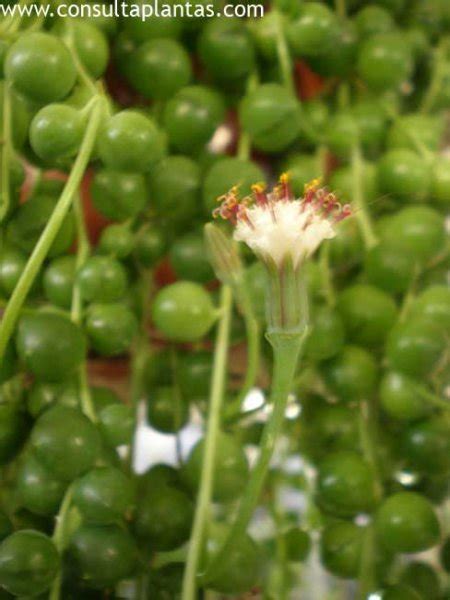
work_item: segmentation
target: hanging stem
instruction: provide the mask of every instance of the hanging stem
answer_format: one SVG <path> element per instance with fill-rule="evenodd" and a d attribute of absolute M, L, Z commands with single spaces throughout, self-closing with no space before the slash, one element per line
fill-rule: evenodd
<path fill-rule="evenodd" d="M 68 48 L 71 54 L 79 77 L 82 82 L 90 91 L 95 98 L 99 91 L 97 85 L 83 65 L 76 50 L 74 38 L 74 30 L 73 25 L 68 18 L 65 24 L 66 26 L 66 31 L 65 40 Z"/>
<path fill-rule="evenodd" d="M 377 585 L 376 578 L 376 570 L 375 559 L 376 543 L 374 527 L 372 523 L 371 523 L 366 526 L 363 537 L 360 564 L 360 569 L 358 583 L 358 592 L 357 596 L 358 600 L 367 600 L 371 592 L 375 590 Z"/>
<path fill-rule="evenodd" d="M 77 232 L 77 241 L 76 272 L 82 266 L 89 256 L 90 252 L 90 246 L 87 234 L 81 200 L 80 196 L 77 192 L 74 197 L 73 205 Z M 96 422 L 97 418 L 88 381 L 86 361 L 79 367 L 79 387 L 81 410 L 92 422 Z M 71 316 L 72 321 L 80 326 L 82 319 L 82 310 L 83 304 L 79 287 L 75 281 L 72 297 Z"/>
<path fill-rule="evenodd" d="M 291 92 L 296 97 L 296 92 L 293 77 L 293 66 L 289 50 L 283 30 L 283 15 L 277 11 L 277 20 L 276 43 L 278 59 L 283 83 L 287 90 Z"/>
<path fill-rule="evenodd" d="M 13 331 L 21 309 L 54 240 L 72 204 L 74 195 L 77 190 L 89 161 L 95 142 L 97 133 L 103 113 L 103 98 L 99 96 L 93 106 L 83 141 L 71 172 L 60 197 L 50 218 L 35 247 L 17 284 L 9 301 L 0 324 L 0 361 L 2 360 L 5 349 Z"/>
<path fill-rule="evenodd" d="M 56 524 L 52 538 L 56 548 L 61 556 L 64 549 L 66 540 L 66 531 L 67 519 L 71 506 L 73 494 L 73 485 L 69 485 L 63 499 L 57 516 L 56 517 Z M 51 589 L 49 593 L 49 600 L 59 600 L 62 580 L 62 574 L 61 569 L 54 581 Z"/>
<path fill-rule="evenodd" d="M 175 344 L 172 344 L 170 350 L 171 380 L 171 385 L 173 392 L 173 396 L 175 407 L 175 424 L 177 432 L 176 435 L 176 452 L 178 465 L 182 465 L 182 453 L 181 442 L 179 432 L 183 424 L 182 419 L 183 400 L 179 383 L 178 373 L 179 369 L 179 364 L 177 350 Z"/>
<path fill-rule="evenodd" d="M 3 95 L 3 139 L 1 159 L 1 195 L 0 218 L 0 223 L 4 219 L 8 212 L 10 207 L 10 165 L 13 151 L 12 148 L 12 132 L 11 121 L 12 117 L 11 102 L 11 90 L 9 84 L 5 83 Z"/>
<path fill-rule="evenodd" d="M 372 467 L 381 491 L 381 482 L 380 471 L 378 462 L 375 437 L 378 429 L 375 401 L 372 399 L 368 400 L 361 400 L 360 404 L 359 419 L 359 430 L 362 449 L 365 457 L 367 461 Z"/>
<path fill-rule="evenodd" d="M 224 414 L 224 419 L 233 421 L 241 412 L 242 403 L 254 385 L 256 381 L 259 369 L 261 349 L 261 331 L 259 322 L 255 315 L 251 299 L 246 288 L 244 281 L 239 289 L 235 291 L 244 321 L 246 330 L 247 350 L 247 361 L 245 377 L 240 390 L 236 397 L 229 403 L 228 402 Z"/>
<path fill-rule="evenodd" d="M 236 154 L 237 158 L 243 160 L 247 160 L 250 154 L 251 142 L 250 137 L 248 133 L 241 133 Z"/>
<path fill-rule="evenodd" d="M 367 461 L 371 465 L 378 486 L 380 500 L 383 494 L 383 488 L 377 454 L 375 437 L 378 427 L 375 400 L 373 398 L 360 402 L 359 425 L 360 437 L 363 453 Z M 370 592 L 376 588 L 376 571 L 375 562 L 376 542 L 374 528 L 371 522 L 365 529 L 363 540 L 360 567 L 358 581 L 358 600 L 365 600 L 368 596 Z"/>
<path fill-rule="evenodd" d="M 78 193 L 74 196 L 73 209 L 76 223 L 77 237 L 76 270 L 77 272 L 87 259 L 90 252 L 90 246 L 86 231 L 83 212 L 81 204 L 81 200 Z M 75 323 L 79 324 L 81 320 L 82 302 L 79 286 L 75 284 L 73 289 L 71 309 L 71 318 Z"/>
<path fill-rule="evenodd" d="M 251 389 L 255 384 L 259 368 L 260 354 L 260 341 L 261 335 L 259 323 L 252 310 L 243 314 L 246 328 L 247 346 L 247 364 L 245 378 L 240 391 L 236 399 L 236 403 L 240 406 Z"/>
<path fill-rule="evenodd" d="M 445 411 L 450 411 L 450 402 L 443 399 L 423 386 L 415 383 L 411 384 L 411 388 L 422 398 L 431 405 L 441 409 Z"/>
<path fill-rule="evenodd" d="M 337 91 L 337 99 L 339 108 L 343 110 L 348 109 L 350 102 L 350 90 L 348 82 L 343 81 L 339 85 Z"/>
<path fill-rule="evenodd" d="M 87 373 L 86 363 L 85 362 L 80 366 L 79 381 L 80 400 L 81 408 L 82 412 L 93 422 L 97 422 L 97 417 L 88 380 Z"/>
<path fill-rule="evenodd" d="M 276 442 L 283 425 L 286 406 L 296 368 L 299 355 L 307 333 L 299 334 L 272 333 L 268 338 L 273 347 L 274 355 L 274 371 L 271 398 L 273 411 L 264 429 L 261 441 L 259 459 L 251 474 L 250 478 L 241 500 L 236 518 L 230 528 L 227 538 L 207 569 L 205 576 L 206 582 L 223 568 L 235 545 L 239 545 L 242 536 L 245 532 L 259 498 L 264 483 Z M 182 600 L 191 600 L 186 597 Z"/>
<path fill-rule="evenodd" d="M 417 289 L 418 277 L 420 273 L 416 265 L 413 276 L 409 284 L 408 288 L 404 293 L 400 307 L 399 316 L 398 318 L 399 322 L 404 322 L 407 318 L 416 296 Z"/>
<path fill-rule="evenodd" d="M 216 451 L 216 445 L 220 429 L 220 414 L 224 394 L 225 380 L 229 341 L 232 300 L 231 289 L 226 284 L 222 287 L 220 307 L 221 316 L 217 333 L 211 387 L 209 410 L 199 491 L 197 497 L 196 508 L 189 549 L 183 581 L 182 600 L 197 600 L 197 574 L 208 516 L 212 493 L 214 478 L 214 470 Z"/>
<path fill-rule="evenodd" d="M 242 160 L 248 160 L 250 156 L 251 146 L 251 139 L 249 134 L 244 132 L 241 130 L 239 138 L 236 152 L 236 156 Z M 255 70 L 249 76 L 246 83 L 246 94 L 249 94 L 255 90 L 258 84 L 259 79 L 258 74 Z"/>
<path fill-rule="evenodd" d="M 346 1 L 344 0 L 335 0 L 335 6 L 336 14 L 341 18 L 345 18 L 347 14 L 346 5 Z"/>
<path fill-rule="evenodd" d="M 427 147 L 418 137 L 414 131 L 400 120 L 396 122 L 400 125 L 403 132 L 410 141 L 415 148 L 418 154 L 426 161 L 430 163 L 434 161 L 435 156 L 434 152 Z M 387 116 L 394 121 L 397 120 L 399 115 L 397 111 L 384 102 L 381 105 Z"/>
<path fill-rule="evenodd" d="M 421 105 L 419 109 L 421 113 L 427 113 L 431 111 L 435 100 L 441 88 L 443 79 L 444 79 L 447 60 L 447 54 L 450 43 L 449 37 L 443 37 L 440 41 L 434 52 L 434 59 L 433 70 L 430 84 L 426 92 L 423 97 Z"/>
<path fill-rule="evenodd" d="M 363 164 L 360 146 L 356 144 L 353 149 L 351 163 L 352 161 L 353 191 L 353 198 L 356 208 L 355 213 L 361 232 L 366 249 L 370 249 L 375 246 L 378 242 L 367 206 L 365 200 L 363 186 Z"/>
<path fill-rule="evenodd" d="M 139 403 L 143 396 L 144 390 L 144 375 L 150 350 L 148 331 L 150 311 L 151 306 L 150 299 L 151 291 L 153 284 L 153 270 L 149 269 L 140 269 L 140 304 L 141 318 L 140 329 L 132 348 L 131 369 L 130 396 L 131 403 L 135 417 L 135 422 L 137 422 Z M 128 468 L 132 470 L 134 462 L 136 450 L 135 445 L 135 436 L 133 436 L 129 455 L 127 463 Z"/>
<path fill-rule="evenodd" d="M 275 541 L 276 547 L 276 563 L 278 567 L 279 573 L 277 580 L 276 594 L 277 600 L 287 600 L 288 596 L 288 562 L 287 549 L 284 532 L 284 520 L 278 504 L 278 499 L 276 493 L 276 489 L 278 482 L 276 477 L 271 490 L 271 497 L 269 505 L 269 509 L 276 529 Z"/>

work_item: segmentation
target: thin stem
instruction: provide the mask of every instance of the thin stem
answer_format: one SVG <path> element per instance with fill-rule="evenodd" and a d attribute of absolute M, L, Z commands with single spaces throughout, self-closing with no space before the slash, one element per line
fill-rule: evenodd
<path fill-rule="evenodd" d="M 445 70 L 447 59 L 447 54 L 450 43 L 449 37 L 443 37 L 434 52 L 434 61 L 431 81 L 423 97 L 419 111 L 426 114 L 433 109 L 433 104 L 441 89 L 443 79 L 445 75 Z"/>
<path fill-rule="evenodd" d="M 337 93 L 338 107 L 344 110 L 349 107 L 350 101 L 350 90 L 348 82 L 341 82 L 338 87 Z"/>
<path fill-rule="evenodd" d="M 261 349 L 261 332 L 259 322 L 255 315 L 252 302 L 247 290 L 244 280 L 239 288 L 236 292 L 237 298 L 245 324 L 247 344 L 247 364 L 245 377 L 240 390 L 236 397 L 227 406 L 224 415 L 226 420 L 230 419 L 232 420 L 241 413 L 242 403 L 254 385 L 256 381 L 259 369 Z"/>
<path fill-rule="evenodd" d="M 181 563 L 186 562 L 189 551 L 189 546 L 186 544 L 173 550 L 157 552 L 152 558 L 151 562 L 152 568 L 156 570 L 164 567 L 171 564 L 176 563 Z"/>
<path fill-rule="evenodd" d="M 89 244 L 81 201 L 79 194 L 75 194 L 73 206 L 77 231 L 77 242 L 76 271 L 80 268 L 87 259 L 90 253 L 90 244 Z M 97 418 L 88 381 L 86 364 L 84 361 L 79 370 L 79 382 L 80 402 L 82 411 L 91 421 L 96 422 Z M 71 320 L 78 325 L 81 325 L 83 304 L 79 287 L 76 282 L 73 289 L 71 312 Z"/>
<path fill-rule="evenodd" d="M 65 540 L 67 520 L 72 501 L 73 493 L 73 485 L 69 485 L 63 499 L 57 516 L 56 517 L 56 524 L 52 538 L 56 548 L 61 556 L 65 546 Z M 49 600 L 59 600 L 62 580 L 62 575 L 60 570 L 52 585 L 49 595 Z"/>
<path fill-rule="evenodd" d="M 416 296 L 416 291 L 418 279 L 419 273 L 420 275 L 420 270 L 416 267 L 407 290 L 404 295 L 402 301 L 400 308 L 399 317 L 399 321 L 405 321 L 407 317 Z"/>
<path fill-rule="evenodd" d="M 427 147 L 418 137 L 415 132 L 406 124 L 402 120 L 398 120 L 397 123 L 401 128 L 412 144 L 423 159 L 429 163 L 433 162 L 435 157 L 434 152 Z M 385 103 L 382 103 L 382 106 L 387 116 L 391 119 L 395 121 L 398 119 L 398 112 Z"/>
<path fill-rule="evenodd" d="M 276 530 L 275 534 L 276 552 L 276 560 L 279 572 L 279 577 L 277 583 L 277 588 L 276 592 L 277 596 L 277 600 L 287 600 L 288 594 L 288 567 L 287 549 L 283 527 L 283 516 L 278 505 L 278 500 L 276 494 L 276 489 L 278 482 L 275 478 L 271 492 L 271 500 L 269 507 Z"/>
<path fill-rule="evenodd" d="M 94 97 L 98 94 L 99 90 L 95 82 L 85 68 L 79 57 L 78 53 L 75 48 L 73 24 L 72 24 L 69 19 L 66 22 L 66 28 L 67 33 L 65 39 L 68 48 L 72 56 L 78 75 L 80 79 L 84 84 L 91 92 Z"/>
<path fill-rule="evenodd" d="M 140 303 L 141 317 L 140 330 L 132 348 L 131 371 L 130 393 L 131 403 L 135 417 L 135 422 L 137 422 L 139 403 L 144 394 L 144 376 L 150 349 L 148 335 L 148 324 L 150 313 L 151 304 L 150 299 L 151 290 L 153 285 L 153 270 L 141 270 L 140 275 Z M 131 471 L 134 463 L 136 449 L 135 444 L 137 436 L 133 436 L 129 455 L 128 466 Z"/>
<path fill-rule="evenodd" d="M 196 504 L 196 508 L 189 549 L 183 581 L 182 600 L 197 600 L 197 574 L 211 499 L 214 479 L 214 470 L 217 440 L 220 429 L 220 414 L 224 393 L 230 331 L 232 296 L 231 289 L 227 286 L 223 286 L 221 293 L 221 315 L 217 333 L 212 377 L 209 410 L 200 483 Z"/>
<path fill-rule="evenodd" d="M 342 18 L 345 18 L 347 14 L 346 4 L 346 0 L 335 0 L 335 9 L 338 16 Z"/>
<path fill-rule="evenodd" d="M 62 574 L 60 569 L 54 581 L 50 590 L 48 600 L 59 600 L 60 598 L 61 587 L 62 581 Z"/>
<path fill-rule="evenodd" d="M 260 357 L 261 335 L 259 323 L 252 311 L 251 313 L 244 313 L 244 318 L 247 336 L 247 366 L 245 378 L 238 396 L 241 403 L 255 384 L 259 368 Z"/>
<path fill-rule="evenodd" d="M 363 453 L 367 461 L 372 467 L 378 489 L 380 500 L 383 494 L 383 487 L 377 455 L 376 442 L 375 438 L 378 426 L 375 401 L 372 397 L 370 400 L 360 402 L 360 412 L 359 425 L 360 437 Z M 365 600 L 370 592 L 376 587 L 375 553 L 376 549 L 376 542 L 373 527 L 370 523 L 366 529 L 364 534 L 360 566 L 358 581 L 359 585 L 358 590 L 358 600 Z"/>
<path fill-rule="evenodd" d="M 82 411 L 93 423 L 97 422 L 97 417 L 92 397 L 91 391 L 88 380 L 87 373 L 86 363 L 83 363 L 80 368 L 79 379 L 80 402 Z"/>
<path fill-rule="evenodd" d="M 80 150 L 65 186 L 52 214 L 33 251 L 9 301 L 0 324 L 0 362 L 3 355 L 16 323 L 21 309 L 54 240 L 71 206 L 74 195 L 80 183 L 90 158 L 95 142 L 103 111 L 103 98 L 99 97 L 92 110 L 83 141 Z"/>
<path fill-rule="evenodd" d="M 450 402 L 448 402 L 419 384 L 411 384 L 412 389 L 419 395 L 427 402 L 432 405 L 445 411 L 450 411 Z"/>
<path fill-rule="evenodd" d="M 276 45 L 279 64 L 283 83 L 287 90 L 296 96 L 296 94 L 293 76 L 293 69 L 291 57 L 283 29 L 283 15 L 277 11 Z"/>
<path fill-rule="evenodd" d="M 64 546 L 65 540 L 65 535 L 66 519 L 71 505 L 73 494 L 73 487 L 70 485 L 65 494 L 61 504 L 60 509 L 56 518 L 56 526 L 52 538 L 55 545 L 58 550 L 62 550 Z"/>
<path fill-rule="evenodd" d="M 250 155 L 251 147 L 251 139 L 249 134 L 241 131 L 239 138 L 238 143 L 236 154 L 237 157 L 242 160 L 248 160 Z M 258 75 L 256 71 L 255 71 L 249 75 L 246 84 L 246 94 L 249 94 L 254 91 L 258 84 Z"/>
<path fill-rule="evenodd" d="M 77 251 L 75 265 L 77 272 L 87 259 L 90 252 L 90 246 L 87 235 L 81 201 L 78 193 L 74 196 L 73 209 L 76 223 L 77 237 Z M 82 301 L 79 286 L 75 283 L 72 295 L 71 314 L 71 318 L 75 323 L 79 324 L 81 320 L 82 305 Z"/>
<path fill-rule="evenodd" d="M 236 518 L 230 528 L 227 538 L 207 569 L 205 576 L 206 582 L 222 569 L 234 546 L 239 544 L 242 536 L 245 532 L 259 498 L 267 473 L 273 452 L 284 422 L 285 409 L 296 369 L 298 358 L 307 334 L 292 335 L 280 333 L 273 333 L 268 337 L 274 352 L 274 369 L 271 399 L 273 409 L 262 436 L 258 461 L 252 472 L 239 506 Z"/>
<path fill-rule="evenodd" d="M 172 386 L 176 417 L 175 425 L 177 433 L 176 436 L 176 452 L 178 465 L 181 465 L 182 461 L 182 451 L 179 431 L 182 425 L 182 403 L 183 401 L 179 384 L 178 375 L 179 366 L 178 365 L 178 356 L 175 344 L 172 344 L 170 350 L 171 376 L 171 382 Z"/>
<path fill-rule="evenodd" d="M 376 588 L 377 583 L 376 578 L 376 570 L 375 559 L 376 545 L 375 532 L 373 524 L 369 524 L 365 529 L 363 538 L 360 562 L 360 570 L 358 582 L 358 592 L 357 596 L 358 600 L 366 600 L 369 596 Z"/>
<path fill-rule="evenodd" d="M 239 159 L 243 160 L 247 160 L 250 154 L 251 142 L 250 137 L 248 133 L 241 133 L 236 154 Z"/>
<path fill-rule="evenodd" d="M 374 247 L 378 242 L 367 206 L 365 200 L 363 186 L 363 164 L 360 146 L 356 144 L 352 152 L 352 161 L 353 197 L 356 208 L 355 213 L 361 232 L 366 250 Z"/>
<path fill-rule="evenodd" d="M 0 223 L 4 219 L 7 214 L 10 207 L 10 166 L 12 155 L 12 140 L 11 121 L 12 117 L 11 104 L 11 92 L 10 85 L 6 84 L 5 83 L 3 95 L 3 142 L 1 162 L 1 178 L 2 176 L 1 190 Z"/>
<path fill-rule="evenodd" d="M 377 424 L 377 417 L 375 403 L 374 399 L 368 400 L 361 400 L 360 404 L 359 421 L 359 431 L 361 444 L 364 455 L 367 461 L 372 467 L 381 491 L 381 480 L 376 447 L 376 443 L 374 438 L 378 429 Z"/>

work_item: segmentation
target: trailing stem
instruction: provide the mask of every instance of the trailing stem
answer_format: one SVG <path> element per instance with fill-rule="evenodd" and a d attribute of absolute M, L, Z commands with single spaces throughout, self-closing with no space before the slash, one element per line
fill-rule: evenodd
<path fill-rule="evenodd" d="M 87 259 L 90 253 L 90 245 L 88 240 L 81 201 L 79 194 L 76 194 L 74 201 L 74 210 L 77 232 L 77 242 L 76 271 L 80 268 Z M 79 384 L 80 402 L 82 411 L 91 421 L 96 422 L 97 418 L 88 381 L 86 364 L 84 361 L 79 370 Z M 71 317 L 72 321 L 78 325 L 81 325 L 82 315 L 82 300 L 79 287 L 75 282 L 72 296 Z"/>
<path fill-rule="evenodd" d="M 293 66 L 287 43 L 283 29 L 283 15 L 277 11 L 277 17 L 276 44 L 279 65 L 284 86 L 290 92 L 296 97 L 296 92 L 293 77 Z"/>
<path fill-rule="evenodd" d="M 83 141 L 71 172 L 53 212 L 32 253 L 6 307 L 3 317 L 0 323 L 0 361 L 1 361 L 7 345 L 12 334 L 23 305 L 56 236 L 70 208 L 87 166 L 92 152 L 103 113 L 104 105 L 103 97 L 99 96 L 93 105 Z"/>
<path fill-rule="evenodd" d="M 130 398 L 135 418 L 135 424 L 137 422 L 139 403 L 143 396 L 145 371 L 147 364 L 147 360 L 150 354 L 150 349 L 148 333 L 150 306 L 150 297 L 153 284 L 153 270 L 149 269 L 146 270 L 142 269 L 140 273 L 141 277 L 141 281 L 139 293 L 140 299 L 140 312 L 141 316 L 140 329 L 132 348 L 131 369 L 130 394 Z M 135 441 L 135 436 L 133 436 L 129 457 L 128 466 L 132 472 L 136 452 Z"/>
<path fill-rule="evenodd" d="M 443 37 L 435 50 L 434 59 L 433 70 L 430 84 L 425 94 L 424 94 L 420 108 L 420 112 L 425 113 L 429 113 L 433 108 L 434 103 L 441 89 L 444 77 L 446 75 L 447 59 L 448 50 L 450 45 L 450 39 L 447 37 Z"/>
<path fill-rule="evenodd" d="M 377 418 L 375 402 L 373 398 L 366 401 L 361 401 L 360 406 L 360 437 L 363 453 L 367 461 L 371 465 L 379 490 L 379 496 L 381 499 L 383 492 L 383 487 L 377 455 L 377 449 L 375 437 L 377 433 Z M 368 596 L 376 587 L 376 567 L 375 563 L 376 547 L 376 541 L 374 528 L 372 523 L 369 523 L 365 529 L 362 543 L 362 547 L 358 580 L 358 600 L 365 600 Z"/>
<path fill-rule="evenodd" d="M 220 430 L 220 417 L 225 385 L 225 380 L 229 341 L 232 300 L 232 293 L 229 286 L 224 285 L 222 288 L 220 305 L 221 315 L 217 332 L 208 416 L 200 484 L 197 497 L 196 508 L 189 549 L 183 581 L 182 600 L 197 600 L 197 575 L 208 518 L 214 480 L 214 470 L 217 440 Z"/>
<path fill-rule="evenodd" d="M 1 189 L 0 222 L 4 219 L 8 212 L 10 207 L 10 174 L 11 160 L 13 152 L 12 143 L 11 120 L 12 116 L 11 105 L 11 92 L 9 84 L 5 84 L 3 94 L 3 134 L 1 160 Z"/>
<path fill-rule="evenodd" d="M 261 349 L 261 331 L 260 324 L 254 312 L 251 300 L 248 294 L 245 284 L 243 284 L 240 290 L 241 293 L 236 294 L 238 302 L 240 306 L 246 329 L 247 349 L 247 361 L 245 377 L 240 390 L 236 397 L 227 405 L 224 414 L 227 421 L 232 421 L 241 414 L 242 404 L 247 395 L 255 384 L 259 369 Z"/>
<path fill-rule="evenodd" d="M 66 541 L 66 534 L 68 517 L 72 502 L 73 492 L 73 485 L 70 485 L 67 489 L 60 506 L 60 510 L 56 518 L 56 524 L 52 538 L 56 548 L 61 555 L 65 547 Z M 62 580 L 62 570 L 60 569 L 54 581 L 49 594 L 49 600 L 59 600 L 60 596 Z"/>

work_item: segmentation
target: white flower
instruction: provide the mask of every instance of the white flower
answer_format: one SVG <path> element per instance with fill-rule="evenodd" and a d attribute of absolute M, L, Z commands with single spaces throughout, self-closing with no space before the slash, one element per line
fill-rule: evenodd
<path fill-rule="evenodd" d="M 335 224 L 350 214 L 350 206 L 341 207 L 334 194 L 330 193 L 324 188 L 319 188 L 319 181 L 315 180 L 306 186 L 304 198 L 294 199 L 291 192 L 287 176 L 283 175 L 280 179 L 280 184 L 268 195 L 260 184 L 253 186 L 253 197 L 239 200 L 236 188 L 232 189 L 222 200 L 221 206 L 215 213 L 230 220 L 236 225 L 234 237 L 237 241 L 244 241 L 264 262 L 273 261 L 279 268 L 287 258 L 291 259 L 294 269 L 298 268 L 304 260 L 310 257 L 324 240 L 335 236 Z"/>

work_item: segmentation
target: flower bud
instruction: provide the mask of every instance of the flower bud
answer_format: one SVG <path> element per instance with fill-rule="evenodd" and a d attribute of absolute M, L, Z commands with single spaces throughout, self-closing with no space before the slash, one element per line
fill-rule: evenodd
<path fill-rule="evenodd" d="M 218 226 L 211 224 L 206 224 L 204 228 L 204 234 L 206 249 L 209 260 L 218 279 L 223 283 L 234 287 L 242 278 L 243 274 L 243 270 L 242 263 L 237 250 L 236 244 L 231 238 L 224 234 Z"/>

